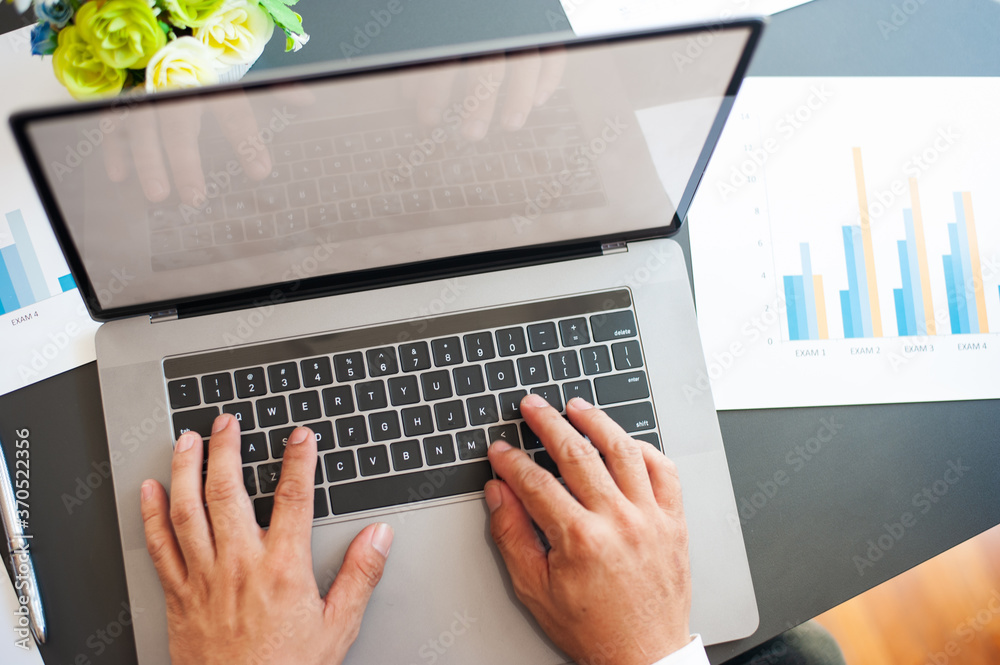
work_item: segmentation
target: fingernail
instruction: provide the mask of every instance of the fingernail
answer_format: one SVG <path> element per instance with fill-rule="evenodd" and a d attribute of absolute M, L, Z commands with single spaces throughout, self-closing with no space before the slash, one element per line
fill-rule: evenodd
<path fill-rule="evenodd" d="M 178 440 L 176 446 L 176 453 L 180 454 L 186 452 L 191 449 L 194 445 L 197 434 L 192 432 L 185 432 Z"/>
<path fill-rule="evenodd" d="M 289 437 L 288 440 L 288 444 L 295 445 L 303 443 L 308 437 L 308 430 L 300 427 L 295 429 Z"/>
<path fill-rule="evenodd" d="M 498 485 L 494 482 L 491 482 L 486 485 L 485 492 L 485 499 L 489 510 L 492 515 L 502 504 L 502 493 Z"/>
<path fill-rule="evenodd" d="M 513 448 L 507 442 L 502 440 L 498 440 L 492 444 L 491 448 L 495 449 L 498 453 L 502 453 Z"/>
<path fill-rule="evenodd" d="M 525 119 L 523 114 L 517 113 L 510 117 L 507 121 L 506 125 L 507 129 L 511 130 L 515 130 L 520 129 L 523 124 Z"/>
<path fill-rule="evenodd" d="M 213 423 L 212 432 L 214 434 L 220 432 L 226 428 L 229 424 L 232 417 L 230 414 L 222 414 L 215 419 Z"/>
<path fill-rule="evenodd" d="M 394 535 L 392 529 L 388 524 L 380 523 L 374 531 L 372 537 L 371 544 L 383 557 L 387 557 L 393 540 Z"/>
<path fill-rule="evenodd" d="M 593 408 L 593 405 L 587 401 L 579 397 L 575 397 L 570 400 L 569 404 L 573 406 L 574 409 L 581 410 L 588 410 Z"/>
<path fill-rule="evenodd" d="M 142 483 L 141 490 L 141 501 L 147 501 L 151 498 L 153 490 L 153 484 L 151 480 L 147 480 Z"/>
<path fill-rule="evenodd" d="M 535 408 L 540 408 L 549 406 L 548 402 L 541 396 L 533 393 L 531 393 L 522 400 L 522 407 L 526 405 Z"/>
<path fill-rule="evenodd" d="M 475 120 L 470 122 L 466 125 L 465 132 L 466 137 L 471 140 L 479 140 L 483 138 L 487 131 L 487 124 L 481 120 Z"/>

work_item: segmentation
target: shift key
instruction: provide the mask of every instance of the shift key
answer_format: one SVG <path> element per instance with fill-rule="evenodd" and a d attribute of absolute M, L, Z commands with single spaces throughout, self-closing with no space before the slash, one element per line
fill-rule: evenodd
<path fill-rule="evenodd" d="M 594 384 L 598 403 L 602 405 L 613 404 L 641 399 L 647 399 L 650 395 L 645 371 L 636 371 L 627 373 L 598 378 L 594 379 Z"/>
<path fill-rule="evenodd" d="M 633 432 L 653 429 L 655 424 L 652 405 L 648 401 L 632 404 L 607 408 L 603 411 L 616 422 L 627 432 Z"/>

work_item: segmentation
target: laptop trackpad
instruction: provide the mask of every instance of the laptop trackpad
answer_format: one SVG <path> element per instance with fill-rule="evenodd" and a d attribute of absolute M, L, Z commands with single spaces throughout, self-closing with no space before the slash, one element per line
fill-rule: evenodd
<path fill-rule="evenodd" d="M 549 641 L 529 613 L 516 599 L 500 554 L 493 545 L 489 530 L 489 513 L 481 497 L 444 505 L 317 527 L 313 533 L 313 552 L 315 573 L 322 592 L 328 588 L 352 538 L 369 523 L 383 521 L 393 526 L 395 537 L 383 577 L 368 606 L 361 632 L 344 663 L 452 663 L 556 665 L 569 660 Z"/>

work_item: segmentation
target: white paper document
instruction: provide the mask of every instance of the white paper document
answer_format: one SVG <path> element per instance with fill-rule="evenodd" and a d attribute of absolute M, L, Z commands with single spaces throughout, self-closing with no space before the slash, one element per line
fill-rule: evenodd
<path fill-rule="evenodd" d="M 742 16 L 771 15 L 806 3 L 812 0 L 561 0 L 563 8 L 575 33 L 580 36 L 594 35 L 611 32 L 732 19 Z"/>
<path fill-rule="evenodd" d="M 1000 398 L 1000 190 L 997 186 L 996 154 L 1000 153 L 1000 79 L 952 78 L 759 78 L 746 80 L 688 215 L 697 306 L 709 373 L 687 391 L 698 392 L 711 385 L 718 409 L 736 409 Z"/>
<path fill-rule="evenodd" d="M 98 325 L 89 317 L 17 149 L 7 120 L 13 111 L 24 107 L 71 102 L 72 98 L 55 78 L 50 57 L 30 56 L 29 27 L 0 36 L 0 89 L 6 92 L 0 96 L 0 220 L 0 346 L 3 350 L 3 361 L 0 365 L 0 394 L 4 394 L 95 360 L 94 335 Z"/>

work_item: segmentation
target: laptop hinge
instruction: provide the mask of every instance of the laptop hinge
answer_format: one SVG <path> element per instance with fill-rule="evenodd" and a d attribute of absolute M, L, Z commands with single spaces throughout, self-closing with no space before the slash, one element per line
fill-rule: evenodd
<path fill-rule="evenodd" d="M 149 315 L 150 323 L 156 323 L 175 320 L 179 317 L 176 309 L 171 309 L 169 310 L 153 313 Z"/>
<path fill-rule="evenodd" d="M 618 242 L 604 243 L 601 247 L 602 253 L 603 255 L 623 253 L 628 251 L 627 243 L 623 241 Z"/>

